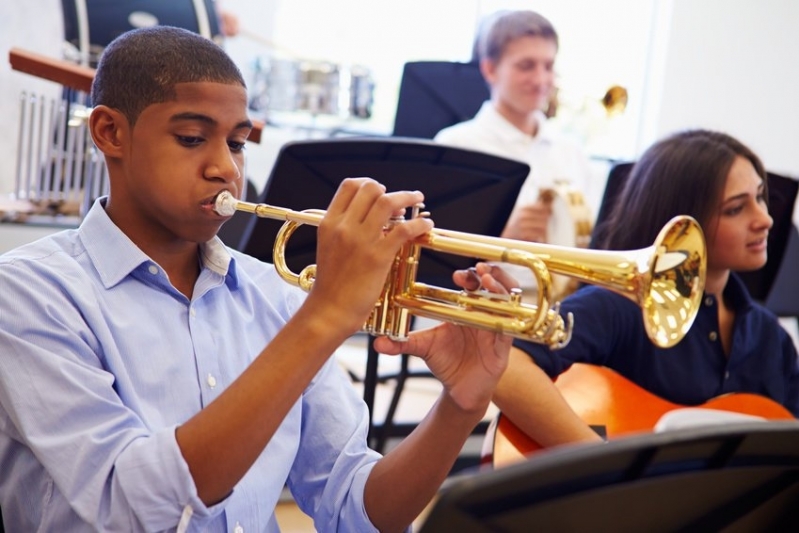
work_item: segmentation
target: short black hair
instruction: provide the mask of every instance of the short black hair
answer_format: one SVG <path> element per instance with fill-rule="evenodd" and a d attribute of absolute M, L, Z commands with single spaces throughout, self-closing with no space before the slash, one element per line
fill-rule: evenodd
<path fill-rule="evenodd" d="M 92 106 L 103 105 L 122 111 L 132 126 L 142 111 L 151 104 L 169 101 L 176 97 L 175 85 L 180 83 L 208 81 L 246 86 L 240 71 L 233 61 L 219 45 L 208 39 L 184 29 L 167 26 L 157 26 L 148 28 L 131 30 L 119 36 L 105 48 L 98 64 L 91 90 Z"/>

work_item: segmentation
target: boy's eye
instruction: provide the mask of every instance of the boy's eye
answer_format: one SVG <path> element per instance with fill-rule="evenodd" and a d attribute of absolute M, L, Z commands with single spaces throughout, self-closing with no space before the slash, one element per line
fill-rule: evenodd
<path fill-rule="evenodd" d="M 243 151 L 245 148 L 245 143 L 243 142 L 230 141 L 229 140 L 228 145 L 231 150 L 232 151 L 236 153 Z"/>
<path fill-rule="evenodd" d="M 195 136 L 187 136 L 177 135 L 176 137 L 179 143 L 185 146 L 197 146 L 203 142 L 203 138 Z"/>

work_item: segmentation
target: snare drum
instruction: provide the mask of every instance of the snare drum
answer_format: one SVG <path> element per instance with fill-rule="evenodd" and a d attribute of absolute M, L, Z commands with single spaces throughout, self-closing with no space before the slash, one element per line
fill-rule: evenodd
<path fill-rule="evenodd" d="M 298 93 L 297 110 L 306 111 L 312 114 L 339 115 L 339 92 L 340 82 L 339 67 L 333 63 L 312 61 L 305 61 L 300 64 L 299 89 Z"/>
<path fill-rule="evenodd" d="M 372 113 L 374 86 L 374 81 L 370 70 L 362 66 L 354 66 L 349 69 L 350 78 L 348 86 L 349 100 L 349 113 L 351 117 L 366 119 L 371 117 Z"/>
<path fill-rule="evenodd" d="M 345 67 L 331 62 L 324 61 L 296 60 L 269 56 L 258 58 L 255 63 L 254 77 L 249 105 L 252 110 L 264 112 L 305 112 L 314 115 L 329 115 L 342 117 L 365 118 L 371 117 L 372 111 L 374 84 L 370 69 L 362 66 Z"/>
<path fill-rule="evenodd" d="M 300 63 L 293 60 L 274 57 L 258 57 L 255 63 L 254 79 L 252 83 L 252 96 L 249 103 L 251 110 L 264 112 L 269 111 L 292 112 L 297 110 L 299 98 L 300 70 Z"/>

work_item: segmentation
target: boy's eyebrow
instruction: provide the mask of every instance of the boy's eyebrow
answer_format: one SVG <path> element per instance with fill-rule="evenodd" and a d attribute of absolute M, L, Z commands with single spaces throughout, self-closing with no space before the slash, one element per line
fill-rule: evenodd
<path fill-rule="evenodd" d="M 199 121 L 214 126 L 218 125 L 218 121 L 207 115 L 201 113 L 189 112 L 183 112 L 170 116 L 170 122 L 189 121 Z M 238 123 L 233 129 L 243 129 L 245 128 L 252 129 L 253 125 L 252 121 L 249 118 Z"/>

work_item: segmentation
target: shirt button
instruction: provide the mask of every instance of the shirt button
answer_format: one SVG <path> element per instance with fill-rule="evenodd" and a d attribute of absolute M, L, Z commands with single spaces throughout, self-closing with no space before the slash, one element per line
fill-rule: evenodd
<path fill-rule="evenodd" d="M 217 385 L 217 381 L 215 377 L 213 375 L 209 374 L 208 373 L 207 379 L 207 383 L 209 387 L 213 389 Z"/>
<path fill-rule="evenodd" d="M 704 301 L 706 306 L 712 306 L 714 302 L 714 300 L 712 296 L 707 296 Z"/>
<path fill-rule="evenodd" d="M 234 529 L 234 533 L 244 533 L 244 528 L 237 522 L 235 527 Z"/>
<path fill-rule="evenodd" d="M 148 268 L 149 272 L 154 275 L 157 275 L 159 272 L 159 268 L 154 265 L 150 265 Z"/>
<path fill-rule="evenodd" d="M 730 374 L 729 371 L 726 371 L 724 377 L 725 380 L 728 380 L 730 378 Z"/>
<path fill-rule="evenodd" d="M 196 316 L 196 312 L 194 308 L 192 306 L 189 311 L 191 317 L 195 317 Z"/>
<path fill-rule="evenodd" d="M 718 336 L 717 333 L 718 332 L 712 331 L 714 332 L 710 332 L 708 337 L 710 341 L 716 341 Z"/>

